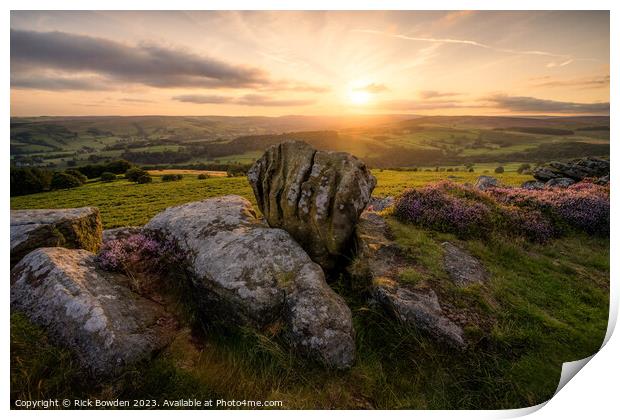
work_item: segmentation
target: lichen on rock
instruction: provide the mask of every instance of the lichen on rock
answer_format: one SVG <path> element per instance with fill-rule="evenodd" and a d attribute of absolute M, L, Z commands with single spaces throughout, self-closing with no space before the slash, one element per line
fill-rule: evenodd
<path fill-rule="evenodd" d="M 11 270 L 11 309 L 23 312 L 32 322 L 45 328 L 51 340 L 72 350 L 82 365 L 95 375 L 110 376 L 119 373 L 121 369 L 130 364 L 146 359 L 169 342 L 176 324 L 161 306 L 134 293 L 128 288 L 129 280 L 121 274 L 105 272 L 97 267 L 95 254 L 85 250 L 77 250 L 55 247 L 51 248 L 40 248 L 28 254 Z"/>
<path fill-rule="evenodd" d="M 265 328 L 275 322 L 284 321 L 287 338 L 292 346 L 330 366 L 343 369 L 352 365 L 355 355 L 355 348 L 351 312 L 342 299 L 327 284 L 322 270 L 293 239 L 285 230 L 271 228 L 257 218 L 251 203 L 242 197 L 229 195 L 169 208 L 154 217 L 144 228 L 175 240 L 187 256 L 187 266 L 196 291 L 201 312 L 207 316 L 231 324 Z"/>
<path fill-rule="evenodd" d="M 376 180 L 362 161 L 347 153 L 339 152 L 318 151 L 302 141 L 282 143 L 268 148 L 248 172 L 248 178 L 253 189 L 259 208 L 270 226 L 285 229 L 308 253 L 312 259 L 326 269 L 332 269 L 336 261 L 346 250 L 358 218 L 369 202 Z"/>
<path fill-rule="evenodd" d="M 22 258 L 31 251 L 37 248 L 59 246 L 67 248 L 77 248 L 97 252 L 101 245 L 102 239 L 102 225 L 99 210 L 94 207 L 82 207 L 84 208 L 58 209 L 11 210 L 10 231 L 11 253 L 11 266 L 15 265 Z"/>

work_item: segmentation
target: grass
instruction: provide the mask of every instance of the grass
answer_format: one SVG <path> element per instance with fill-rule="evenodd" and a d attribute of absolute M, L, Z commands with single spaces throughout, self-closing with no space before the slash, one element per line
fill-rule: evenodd
<path fill-rule="evenodd" d="M 65 208 L 89 206 L 98 207 L 101 213 L 104 228 L 127 226 L 143 225 L 159 212 L 168 207 L 185 203 L 228 194 L 235 194 L 243 196 L 255 202 L 250 186 L 244 177 L 229 178 L 225 177 L 216 177 L 200 180 L 195 176 L 186 175 L 182 180 L 173 182 L 163 182 L 156 176 L 151 184 L 136 184 L 123 180 L 108 183 L 98 182 L 90 182 L 76 189 L 55 191 L 12 198 L 11 205 L 13 209 L 24 208 Z"/>
<path fill-rule="evenodd" d="M 193 335 L 187 327 L 171 346 L 151 361 L 131 368 L 115 380 L 88 380 L 80 371 L 70 353 L 49 343 L 44 333 L 16 312 L 11 319 L 11 398 L 53 398 L 72 397 L 177 399 L 182 398 L 253 400 L 282 400 L 284 408 L 387 408 L 443 409 L 516 408 L 538 404 L 550 398 L 556 389 L 563 362 L 587 357 L 599 349 L 606 331 L 609 300 L 609 239 L 583 235 L 571 236 L 540 245 L 495 235 L 486 240 L 457 240 L 453 235 L 434 232 L 388 219 L 396 240 L 410 255 L 423 274 L 406 272 L 402 280 L 413 284 L 428 282 L 444 300 L 477 313 L 484 322 L 465 331 L 475 345 L 463 354 L 444 347 L 417 330 L 395 322 L 361 296 L 347 288 L 345 278 L 336 279 L 331 286 L 344 297 L 351 309 L 356 330 L 357 362 L 349 371 L 330 371 L 293 356 L 276 332 L 221 328 L 201 324 L 193 325 Z M 167 206 L 234 192 L 252 200 L 251 189 L 244 178 L 213 178 L 201 181 L 189 175 L 179 182 L 134 185 L 126 182 L 92 183 L 76 189 L 11 198 L 12 208 L 99 206 L 106 227 L 143 223 Z M 441 241 L 457 241 L 482 261 L 491 274 L 489 284 L 459 289 L 450 284 L 441 264 Z M 422 185 L 451 173 L 384 171 L 375 172 L 379 182 L 377 194 L 395 194 L 409 186 Z M 499 177 L 513 186 L 528 178 L 508 172 Z M 453 173 L 462 182 L 473 182 L 480 173 Z"/>
<path fill-rule="evenodd" d="M 196 176 L 200 174 L 204 174 L 211 177 L 226 177 L 228 172 L 224 171 L 198 170 L 184 169 L 156 169 L 154 170 L 148 170 L 149 174 L 153 176 L 159 176 L 167 174 L 195 175 Z"/>
<path fill-rule="evenodd" d="M 168 207 L 221 195 L 232 194 L 240 195 L 255 203 L 253 192 L 245 177 L 214 177 L 201 181 L 191 174 L 186 174 L 182 180 L 164 184 L 156 175 L 151 184 L 136 184 L 123 180 L 106 183 L 100 182 L 90 182 L 76 189 L 54 191 L 11 198 L 11 209 L 50 208 L 67 208 L 89 206 L 99 207 L 105 228 L 125 226 L 143 225 L 158 213 Z M 456 182 L 474 182 L 481 173 L 459 172 L 423 172 L 379 170 L 373 172 L 379 181 L 375 191 L 375 195 L 396 195 L 409 186 L 419 186 L 445 178 L 451 174 Z M 518 185 L 531 177 L 524 175 L 520 175 L 515 172 L 507 172 L 503 174 L 495 174 L 501 181 L 510 185 Z M 169 170 L 170 173 L 187 173 L 181 170 Z"/>

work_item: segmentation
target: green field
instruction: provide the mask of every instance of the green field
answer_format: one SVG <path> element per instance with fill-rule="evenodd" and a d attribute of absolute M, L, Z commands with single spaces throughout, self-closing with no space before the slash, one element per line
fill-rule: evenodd
<path fill-rule="evenodd" d="M 61 190 L 16 197 L 11 197 L 11 208 L 17 209 L 32 208 L 67 208 L 89 206 L 99 207 L 105 228 L 145 224 L 152 217 L 167 207 L 227 194 L 235 194 L 243 196 L 255 203 L 251 188 L 245 177 L 222 177 L 199 180 L 196 176 L 186 175 L 182 180 L 171 183 L 161 181 L 160 177 L 155 176 L 152 184 L 137 184 L 122 180 L 109 183 L 92 181 L 80 187 L 68 190 Z M 452 176 L 455 182 L 475 182 L 480 172 L 423 172 L 380 170 L 374 170 L 378 183 L 374 194 L 382 196 L 395 195 L 408 187 L 416 187 Z M 515 186 L 533 178 L 527 175 L 520 175 L 515 172 L 506 172 L 502 174 L 493 174 L 504 183 Z"/>
<path fill-rule="evenodd" d="M 91 381 L 79 369 L 70 353 L 51 344 L 45 334 L 19 314 L 12 314 L 11 343 L 11 399 L 77 398 L 84 397 L 142 399 L 214 398 L 283 401 L 283 408 L 385 408 L 447 409 L 512 408 L 534 405 L 549 399 L 557 387 L 562 363 L 589 356 L 599 349 L 606 331 L 609 299 L 609 239 L 576 234 L 541 245 L 496 235 L 486 240 L 465 240 L 390 220 L 397 242 L 411 255 L 439 293 L 478 315 L 481 327 L 465 331 L 474 344 L 470 350 L 460 354 L 441 345 L 415 329 L 398 324 L 347 287 L 344 279 L 333 279 L 332 285 L 346 300 L 352 310 L 356 329 L 357 363 L 348 371 L 330 371 L 295 356 L 274 333 L 193 324 L 193 334 L 186 328 L 169 348 L 152 361 L 128 369 L 120 378 Z M 225 194 L 238 194 L 255 201 L 245 177 L 199 179 L 187 174 L 180 182 L 161 182 L 156 176 L 152 184 L 139 185 L 120 180 L 111 183 L 91 182 L 79 188 L 11 198 L 11 208 L 98 206 L 106 228 L 142 224 L 168 206 Z M 488 285 L 456 289 L 441 266 L 441 242 L 447 240 L 460 244 L 481 260 L 493 276 Z M 397 194 L 408 186 L 419 186 L 451 176 L 457 182 L 474 182 L 481 172 L 426 172 L 375 170 L 378 181 L 375 195 Z M 530 177 L 509 172 L 497 176 L 506 184 L 517 185 Z"/>

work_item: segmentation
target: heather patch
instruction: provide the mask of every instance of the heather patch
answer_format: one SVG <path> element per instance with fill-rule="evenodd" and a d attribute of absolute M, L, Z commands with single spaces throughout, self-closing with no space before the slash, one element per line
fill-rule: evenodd
<path fill-rule="evenodd" d="M 398 219 L 414 223 L 429 228 L 443 232 L 451 232 L 463 237 L 472 236 L 485 236 L 492 227 L 492 212 L 488 205 L 475 200 L 465 194 L 458 196 L 449 190 L 462 188 L 450 183 L 439 183 L 416 189 L 407 189 L 396 201 L 394 213 Z"/>
<path fill-rule="evenodd" d="M 173 242 L 159 239 L 151 235 L 140 233 L 136 233 L 123 238 L 111 240 L 104 243 L 97 259 L 99 265 L 103 270 L 121 272 L 127 275 L 132 279 L 133 287 L 139 291 L 145 287 L 148 280 L 165 272 L 170 267 L 178 266 L 184 260 L 184 255 Z"/>
<path fill-rule="evenodd" d="M 585 181 L 571 185 L 567 188 L 554 188 L 539 190 L 527 190 L 520 188 L 499 188 L 491 190 L 487 193 L 501 205 L 512 205 L 520 207 L 529 213 L 539 212 L 553 222 L 558 230 L 564 231 L 571 229 L 579 230 L 591 234 L 598 234 L 602 235 L 609 234 L 610 212 L 609 187 L 598 185 Z"/>
<path fill-rule="evenodd" d="M 420 188 L 406 190 L 396 201 L 394 213 L 399 220 L 442 232 L 454 233 L 463 238 L 478 237 L 485 237 L 492 231 L 521 236 L 535 242 L 544 242 L 570 230 L 577 230 L 592 234 L 608 235 L 610 213 L 609 188 L 587 182 L 581 182 L 566 188 L 552 188 L 541 190 L 529 190 L 521 188 L 490 188 L 484 192 L 474 188 L 449 182 L 441 182 Z"/>

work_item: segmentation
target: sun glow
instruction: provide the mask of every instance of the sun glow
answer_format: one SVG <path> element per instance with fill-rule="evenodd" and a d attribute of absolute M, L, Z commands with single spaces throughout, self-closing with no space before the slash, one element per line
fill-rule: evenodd
<path fill-rule="evenodd" d="M 349 93 L 349 99 L 352 104 L 357 105 L 363 105 L 367 104 L 370 100 L 372 95 L 368 92 L 361 90 L 351 90 Z"/>

